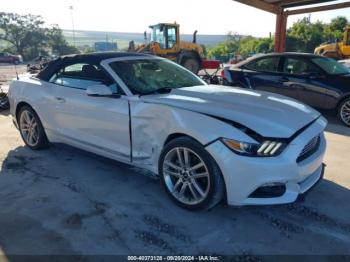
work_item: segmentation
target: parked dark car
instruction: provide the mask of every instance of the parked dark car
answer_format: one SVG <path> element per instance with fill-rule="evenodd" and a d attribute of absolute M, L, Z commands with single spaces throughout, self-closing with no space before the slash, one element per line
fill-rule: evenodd
<path fill-rule="evenodd" d="M 49 62 L 55 58 L 53 57 L 40 55 L 34 59 L 29 63 L 27 65 L 27 72 L 32 73 L 37 73 L 41 70 L 46 67 Z"/>
<path fill-rule="evenodd" d="M 22 62 L 23 62 L 23 60 L 22 56 L 18 55 L 13 55 L 9 53 L 5 52 L 0 52 L 0 63 L 9 63 L 18 64 Z"/>
<path fill-rule="evenodd" d="M 321 109 L 329 109 L 336 110 L 338 117 L 345 125 L 350 126 L 350 72 L 348 68 L 332 59 L 311 54 L 295 53 L 274 53 L 252 57 L 240 63 L 224 68 L 224 82 L 229 85 L 272 92 L 292 97 L 313 107 Z"/>

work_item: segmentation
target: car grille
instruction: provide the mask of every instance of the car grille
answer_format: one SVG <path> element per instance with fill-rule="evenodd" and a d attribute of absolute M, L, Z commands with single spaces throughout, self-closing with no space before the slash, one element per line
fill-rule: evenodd
<path fill-rule="evenodd" d="M 317 135 L 308 142 L 305 146 L 302 151 L 299 155 L 297 159 L 297 162 L 300 162 L 304 160 L 310 156 L 318 150 L 320 143 L 320 135 Z"/>

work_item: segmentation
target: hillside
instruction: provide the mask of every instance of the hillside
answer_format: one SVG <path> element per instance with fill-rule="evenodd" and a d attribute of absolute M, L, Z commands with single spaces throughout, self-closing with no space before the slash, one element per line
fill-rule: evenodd
<path fill-rule="evenodd" d="M 144 41 L 144 37 L 143 33 L 135 33 L 113 32 L 89 31 L 76 30 L 75 33 L 76 45 L 79 46 L 85 46 L 83 45 L 93 46 L 95 42 L 101 41 L 105 41 L 107 40 L 113 42 L 117 42 L 118 46 L 122 49 L 128 46 L 129 41 L 133 40 L 137 43 L 141 43 Z M 209 46 L 213 46 L 220 42 L 224 41 L 226 37 L 225 35 L 203 35 L 197 34 L 197 42 L 204 45 Z M 73 44 L 73 34 L 71 30 L 63 30 L 64 36 L 66 37 L 67 41 Z M 185 41 L 192 41 L 192 35 L 188 34 L 181 35 L 181 39 Z"/>

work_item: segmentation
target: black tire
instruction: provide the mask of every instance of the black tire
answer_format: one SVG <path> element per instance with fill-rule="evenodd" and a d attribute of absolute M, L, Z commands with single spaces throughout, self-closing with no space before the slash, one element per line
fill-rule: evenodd
<path fill-rule="evenodd" d="M 22 139 L 26 145 L 27 146 L 31 149 L 33 150 L 37 150 L 45 148 L 49 145 L 49 142 L 46 135 L 40 119 L 36 112 L 29 106 L 25 105 L 20 108 L 20 109 L 17 116 L 17 121 L 19 129 Z M 34 145 L 30 145 L 26 140 L 23 134 L 20 119 L 22 114 L 27 111 L 34 117 L 37 124 L 38 138 L 38 142 Z"/>
<path fill-rule="evenodd" d="M 8 94 L 2 93 L 0 91 L 0 109 L 3 110 L 9 109 L 10 105 L 9 106 L 9 101 L 7 95 Z"/>
<path fill-rule="evenodd" d="M 345 119 L 344 114 L 349 114 L 349 118 L 350 117 L 350 97 L 346 98 L 339 104 L 338 109 L 337 116 L 338 118 L 345 126 L 350 127 L 350 119 L 348 119 L 346 122 L 346 117 Z M 346 110 L 345 112 L 343 111 Z"/>
<path fill-rule="evenodd" d="M 199 60 L 193 57 L 188 57 L 183 59 L 182 66 L 184 67 L 193 73 L 197 75 L 200 69 L 200 65 Z"/>
<path fill-rule="evenodd" d="M 222 81 L 222 85 L 227 86 L 231 86 L 231 84 L 227 81 L 228 80 L 224 78 Z"/>
<path fill-rule="evenodd" d="M 225 193 L 225 186 L 221 171 L 217 164 L 213 158 L 205 149 L 201 144 L 194 140 L 188 137 L 181 137 L 173 140 L 166 144 L 162 151 L 161 156 L 160 154 L 158 169 L 161 180 L 162 185 L 169 196 L 177 205 L 183 208 L 191 210 L 208 210 L 216 206 L 219 202 L 223 200 Z M 204 199 L 200 203 L 188 205 L 181 202 L 175 197 L 173 195 L 166 184 L 165 177 L 163 173 L 163 168 L 165 157 L 169 151 L 178 147 L 187 148 L 191 150 L 201 157 L 205 164 L 209 172 L 210 185 L 208 193 Z"/>
<path fill-rule="evenodd" d="M 233 85 L 241 88 L 247 89 L 247 86 L 241 82 L 237 82 L 237 84 Z"/>

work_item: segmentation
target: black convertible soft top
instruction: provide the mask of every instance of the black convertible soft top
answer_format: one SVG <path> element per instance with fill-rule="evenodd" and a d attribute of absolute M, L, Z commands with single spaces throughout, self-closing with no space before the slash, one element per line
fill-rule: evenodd
<path fill-rule="evenodd" d="M 73 55 L 69 55 L 60 57 L 48 63 L 48 64 L 42 71 L 38 73 L 37 78 L 45 81 L 49 81 L 53 74 L 58 70 L 64 66 L 65 66 L 77 63 L 86 63 L 99 65 L 101 61 L 108 59 L 115 58 L 133 56 L 149 56 L 145 54 L 125 52 L 99 52 L 97 53 L 81 54 Z"/>

